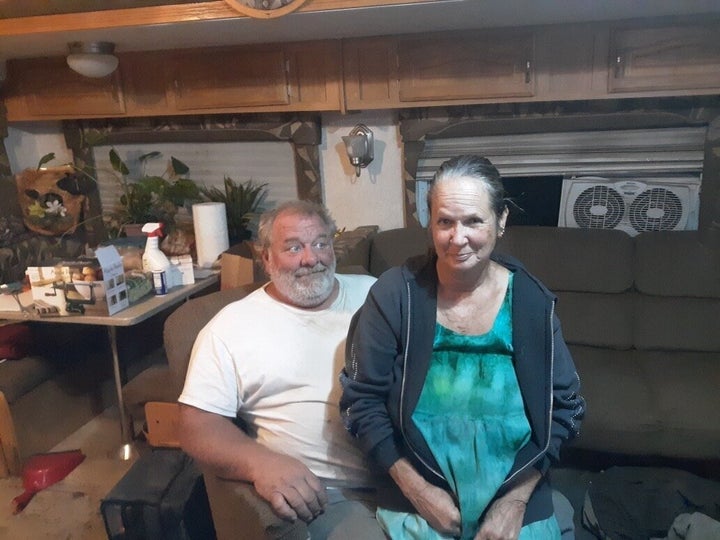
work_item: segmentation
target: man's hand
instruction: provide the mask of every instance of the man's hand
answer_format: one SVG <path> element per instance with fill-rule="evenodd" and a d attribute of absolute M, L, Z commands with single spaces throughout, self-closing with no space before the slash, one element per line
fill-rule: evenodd
<path fill-rule="evenodd" d="M 460 512 L 450 494 L 444 490 L 427 482 L 413 467 L 407 460 L 403 458 L 394 463 L 389 470 L 390 474 L 400 488 L 403 493 L 410 501 L 418 512 L 434 530 L 446 535 L 457 536 L 461 535 L 461 517 Z"/>
<path fill-rule="evenodd" d="M 269 503 L 274 511 L 282 518 L 290 520 L 301 519 L 308 522 L 323 510 L 327 500 L 324 487 L 319 480 L 306 466 L 296 459 L 269 449 L 249 437 L 227 418 L 186 405 L 180 405 L 180 436 L 182 448 L 198 462 L 211 469 L 222 478 L 252 483 L 259 495 Z"/>
<path fill-rule="evenodd" d="M 266 465 L 252 481 L 259 495 L 270 503 L 274 512 L 282 518 L 293 521 L 298 518 L 306 522 L 311 521 L 324 510 L 327 500 L 325 489 L 320 480 L 303 464 L 294 458 L 279 453 L 271 453 L 268 457 Z"/>

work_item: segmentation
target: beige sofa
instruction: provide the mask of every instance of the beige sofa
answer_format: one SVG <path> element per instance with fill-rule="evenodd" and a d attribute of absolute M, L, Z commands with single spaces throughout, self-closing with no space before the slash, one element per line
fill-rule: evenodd
<path fill-rule="evenodd" d="M 528 227 L 510 227 L 497 250 L 517 257 L 559 297 L 557 310 L 577 366 L 589 408 L 579 438 L 566 450 L 567 466 L 597 470 L 615 464 L 668 464 L 690 470 L 702 470 L 720 479 L 720 417 L 715 413 L 720 377 L 720 242 L 713 235 L 694 232 L 653 232 L 631 237 L 619 231 Z M 226 304 L 240 298 L 256 286 L 223 291 L 192 300 L 176 310 L 166 321 L 164 335 L 173 384 L 167 385 L 167 367 L 157 367 L 156 377 L 166 383 L 157 395 L 173 401 L 180 391 L 194 336 L 210 317 Z M 356 244 L 342 259 L 338 267 L 378 275 L 386 269 L 428 249 L 427 233 L 422 228 L 382 231 Z M 248 513 L 238 513 L 237 492 L 246 497 L 251 488 L 210 477 L 206 480 L 219 538 L 232 537 L 232 531 L 253 530 L 255 534 L 265 526 L 255 518 L 262 517 L 277 526 L 266 537 L 294 538 L 303 536 L 301 524 L 289 529 L 255 504 Z M 126 398 L 137 406 L 150 397 L 146 384 L 144 390 L 133 389 Z M 570 496 L 578 511 L 582 505 L 582 485 L 578 496 Z M 570 489 L 566 475 L 559 482 Z"/>

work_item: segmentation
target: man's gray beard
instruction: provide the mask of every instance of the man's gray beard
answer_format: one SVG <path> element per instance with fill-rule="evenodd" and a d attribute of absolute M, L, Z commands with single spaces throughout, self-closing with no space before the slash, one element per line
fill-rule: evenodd
<path fill-rule="evenodd" d="M 295 272 L 284 272 L 274 269 L 270 269 L 270 279 L 281 295 L 287 298 L 295 305 L 306 308 L 317 306 L 322 303 L 331 295 L 334 288 L 334 277 L 336 264 L 334 260 L 329 266 L 319 263 L 311 268 L 304 267 Z M 296 277 L 311 274 L 310 279 L 304 278 L 302 282 Z"/>

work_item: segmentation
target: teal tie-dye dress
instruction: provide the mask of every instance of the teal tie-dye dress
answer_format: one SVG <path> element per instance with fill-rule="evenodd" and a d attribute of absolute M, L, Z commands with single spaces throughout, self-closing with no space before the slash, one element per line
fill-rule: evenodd
<path fill-rule="evenodd" d="M 462 539 L 473 539 L 479 527 L 479 519 L 512 467 L 516 454 L 529 440 L 531 432 L 513 365 L 511 301 L 513 280 L 511 275 L 507 293 L 491 330 L 483 335 L 461 335 L 436 323 L 433 352 L 429 371 L 417 405 L 412 417 L 425 439 L 457 498 L 462 518 Z M 436 532 L 419 515 L 378 509 L 377 516 L 385 531 L 395 540 L 430 540 L 449 538 Z M 561 537 L 555 518 L 551 518 L 522 527 L 520 540 L 546 540 Z"/>

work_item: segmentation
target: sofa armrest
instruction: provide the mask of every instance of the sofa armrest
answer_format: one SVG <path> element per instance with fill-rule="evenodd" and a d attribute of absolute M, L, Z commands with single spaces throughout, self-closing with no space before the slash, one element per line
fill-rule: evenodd
<path fill-rule="evenodd" d="M 246 482 L 228 480 L 217 477 L 213 472 L 201 468 L 203 473 L 214 524 L 218 540 L 229 540 L 239 538 L 290 540 L 307 540 L 308 536 L 307 524 L 300 520 L 293 522 L 286 521 L 275 515 L 268 503 L 258 495 L 253 486 Z"/>

